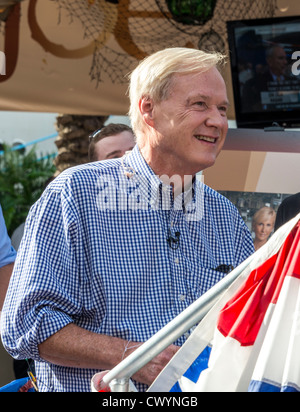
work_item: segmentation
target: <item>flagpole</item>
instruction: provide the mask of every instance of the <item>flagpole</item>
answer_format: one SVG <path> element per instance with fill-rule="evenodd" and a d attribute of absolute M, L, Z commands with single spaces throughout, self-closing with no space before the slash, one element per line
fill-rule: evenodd
<path fill-rule="evenodd" d="M 254 255 L 251 255 L 235 269 L 226 276 L 187 308 L 137 349 L 103 377 L 103 382 L 109 385 L 112 392 L 129 392 L 129 379 L 139 370 L 196 324 L 200 322 L 220 297 L 236 279 L 241 273 L 252 261 Z"/>

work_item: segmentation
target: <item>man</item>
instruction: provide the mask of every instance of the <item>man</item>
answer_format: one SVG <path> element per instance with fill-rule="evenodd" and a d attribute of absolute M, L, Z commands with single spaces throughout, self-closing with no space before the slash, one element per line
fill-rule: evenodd
<path fill-rule="evenodd" d="M 277 212 L 275 224 L 275 228 L 274 226 L 275 231 L 281 226 L 293 218 L 299 213 L 300 213 L 300 192 L 295 194 L 294 194 L 284 199 L 280 205 Z"/>
<path fill-rule="evenodd" d="M 113 124 L 113 123 L 105 126 L 97 131 L 91 135 L 88 153 L 90 163 L 91 162 L 123 157 L 126 151 L 132 150 L 135 144 L 134 135 L 132 129 L 128 126 L 124 124 Z"/>
<path fill-rule="evenodd" d="M 285 49 L 282 47 L 277 45 L 267 49 L 266 54 L 266 60 L 268 67 L 268 73 L 269 77 L 267 77 L 267 81 L 271 81 L 275 82 L 280 83 L 286 80 L 287 76 L 288 61 Z"/>
<path fill-rule="evenodd" d="M 224 58 L 218 54 L 208 54 L 188 48 L 171 48 L 159 52 L 142 61 L 133 72 L 130 81 L 130 115 L 137 142 L 132 152 L 119 159 L 93 163 L 66 170 L 49 185 L 41 198 L 33 207 L 27 221 L 19 259 L 14 272 L 6 301 L 2 323 L 4 331 L 3 341 L 8 351 L 15 357 L 32 357 L 35 361 L 40 391 L 90 391 L 90 378 L 100 370 L 111 369 L 140 344 L 148 339 L 189 305 L 254 251 L 251 235 L 235 207 L 226 199 L 196 179 L 197 172 L 213 165 L 224 143 L 228 127 L 226 113 L 228 105 L 225 83 L 217 68 Z M 133 376 L 139 390 L 145 390 L 187 338 L 185 334 Z"/>
<path fill-rule="evenodd" d="M 288 62 L 286 52 L 284 48 L 278 45 L 274 45 L 266 50 L 266 69 L 261 71 L 257 71 L 255 77 L 247 81 L 243 89 L 242 104 L 243 111 L 250 111 L 254 110 L 259 111 L 268 107 L 269 106 L 263 102 L 262 92 L 266 92 L 275 93 L 282 90 L 287 90 L 290 85 L 287 81 L 291 80 L 291 76 L 288 76 Z"/>
<path fill-rule="evenodd" d="M 8 235 L 3 215 L 1 205 L 0 207 L 0 311 L 1 311 L 4 301 L 7 289 L 13 268 L 14 263 L 16 256 L 16 252 L 12 246 L 10 239 Z"/>

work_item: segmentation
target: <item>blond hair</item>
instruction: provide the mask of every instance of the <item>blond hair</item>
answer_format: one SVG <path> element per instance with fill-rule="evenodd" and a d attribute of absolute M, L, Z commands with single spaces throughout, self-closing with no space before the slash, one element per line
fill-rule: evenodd
<path fill-rule="evenodd" d="M 259 219 L 263 219 L 261 218 L 266 217 L 274 218 L 274 222 L 275 222 L 276 214 L 275 210 L 273 208 L 266 206 L 263 207 L 256 211 L 252 219 L 252 225 L 253 225 L 259 222 Z"/>
<path fill-rule="evenodd" d="M 194 72 L 204 72 L 214 67 L 218 67 L 225 62 L 225 56 L 216 52 L 208 53 L 195 49 L 175 47 L 177 48 L 168 48 L 157 52 L 142 60 L 130 76 L 129 92 L 130 104 L 129 116 L 131 121 L 131 125 L 135 133 L 142 130 L 143 124 L 139 109 L 139 102 L 141 98 L 146 97 L 152 98 L 154 102 L 160 102 L 168 98 L 171 80 L 174 74 L 188 74 Z"/>

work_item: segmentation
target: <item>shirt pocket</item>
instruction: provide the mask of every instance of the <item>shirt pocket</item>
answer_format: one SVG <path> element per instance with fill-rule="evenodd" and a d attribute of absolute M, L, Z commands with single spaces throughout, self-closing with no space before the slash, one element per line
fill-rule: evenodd
<path fill-rule="evenodd" d="M 220 268 L 227 272 L 221 271 L 219 268 L 218 270 L 211 268 L 204 267 L 200 267 L 192 273 L 188 275 L 187 280 L 187 285 L 189 290 L 189 294 L 193 301 L 197 299 L 205 293 L 221 280 L 229 273 L 226 268 Z"/>

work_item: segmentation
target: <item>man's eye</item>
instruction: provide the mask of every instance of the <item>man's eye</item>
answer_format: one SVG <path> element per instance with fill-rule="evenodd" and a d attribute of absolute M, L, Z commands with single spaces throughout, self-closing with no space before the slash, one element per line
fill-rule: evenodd
<path fill-rule="evenodd" d="M 227 107 L 226 106 L 222 106 L 218 108 L 220 109 L 219 110 L 226 113 L 227 111 Z"/>
<path fill-rule="evenodd" d="M 220 108 L 219 106 L 219 110 L 220 112 L 223 116 L 227 116 L 227 110 L 228 110 L 226 106 L 221 106 Z"/>
<path fill-rule="evenodd" d="M 198 101 L 200 102 L 196 102 L 196 105 L 202 108 L 205 108 L 206 107 L 206 103 L 202 101 Z"/>

